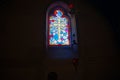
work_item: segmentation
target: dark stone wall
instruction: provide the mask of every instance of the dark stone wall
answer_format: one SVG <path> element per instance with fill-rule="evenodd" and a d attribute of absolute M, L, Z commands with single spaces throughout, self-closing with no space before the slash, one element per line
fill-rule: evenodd
<path fill-rule="evenodd" d="M 49 4 L 53 2 L 53 0 L 32 0 L 34 1 L 28 0 L 12 0 L 14 1 L 10 1 L 1 7 L 0 12 L 0 23 L 1 21 L 0 30 L 0 49 L 1 47 L 0 56 L 0 72 L 2 73 L 1 78 L 1 80 L 46 80 L 47 74 L 51 71 L 56 71 L 58 74 L 59 79 L 57 80 L 75 80 L 75 73 L 74 68 L 72 64 L 72 60 L 71 59 L 67 60 L 53 60 L 46 57 L 45 38 L 45 18 L 46 10 L 49 5 Z M 118 60 L 119 58 L 113 36 L 114 36 L 112 31 L 110 27 L 109 29 L 110 24 L 106 18 L 93 6 L 85 1 L 80 1 L 74 0 L 73 2 L 75 6 L 77 22 L 77 26 L 78 38 L 79 43 L 78 44 L 79 56 L 78 77 L 81 80 L 107 80 L 105 79 L 112 80 L 116 80 L 119 78 L 118 71 L 119 73 Z"/>

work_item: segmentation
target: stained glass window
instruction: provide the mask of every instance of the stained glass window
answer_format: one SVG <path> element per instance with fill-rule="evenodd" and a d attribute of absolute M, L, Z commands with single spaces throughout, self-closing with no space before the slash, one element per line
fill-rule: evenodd
<path fill-rule="evenodd" d="M 55 46 L 62 45 L 70 45 L 70 40 L 69 35 L 70 37 L 69 32 L 69 21 L 67 17 L 65 16 L 63 11 L 59 9 L 55 10 L 52 16 L 49 16 L 49 22 L 48 20 L 49 24 L 48 23 L 49 26 L 48 31 L 49 29 L 48 33 L 49 37 L 48 41 L 49 45 L 57 45 Z"/>

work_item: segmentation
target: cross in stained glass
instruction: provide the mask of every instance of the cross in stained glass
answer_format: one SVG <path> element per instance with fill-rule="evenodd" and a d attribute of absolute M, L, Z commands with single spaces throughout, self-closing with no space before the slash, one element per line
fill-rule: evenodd
<path fill-rule="evenodd" d="M 56 10 L 55 12 L 55 16 L 51 16 L 50 19 L 50 34 L 49 32 L 50 37 L 49 41 L 51 45 L 69 45 L 68 32 L 68 22 L 67 18 L 61 16 L 64 14 L 59 10 Z"/>
<path fill-rule="evenodd" d="M 57 22 L 54 24 L 52 25 L 58 28 L 58 39 L 59 43 L 61 40 L 61 36 L 60 31 L 61 33 L 61 28 L 67 26 L 65 24 L 61 24 L 61 23 L 63 20 L 59 17 L 58 16 Z"/>

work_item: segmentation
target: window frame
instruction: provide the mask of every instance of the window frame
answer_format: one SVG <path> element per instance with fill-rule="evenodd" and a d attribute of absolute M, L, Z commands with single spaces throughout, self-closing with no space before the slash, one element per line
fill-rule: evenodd
<path fill-rule="evenodd" d="M 67 4 L 66 4 L 62 2 L 58 1 L 59 2 L 56 2 L 49 6 L 47 10 L 46 17 L 46 46 L 47 48 L 50 47 L 54 47 L 52 48 L 59 47 L 71 47 L 72 45 L 72 28 L 71 15 L 69 12 L 70 10 Z M 49 42 L 49 17 L 51 16 L 49 16 L 51 13 L 51 11 L 55 11 L 56 10 L 59 9 L 63 11 L 64 15 L 64 17 L 65 15 L 68 20 L 69 26 L 69 32 L 68 30 L 69 36 L 69 45 L 50 45 Z"/>

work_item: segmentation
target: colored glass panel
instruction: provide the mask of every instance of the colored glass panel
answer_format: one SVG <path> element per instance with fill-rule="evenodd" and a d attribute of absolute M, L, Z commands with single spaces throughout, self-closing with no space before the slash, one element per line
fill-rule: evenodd
<path fill-rule="evenodd" d="M 62 17 L 64 16 L 62 11 L 60 10 L 55 10 L 54 13 L 54 15 L 49 17 L 49 45 L 70 45 L 69 35 L 69 31 L 68 20 L 66 17 Z"/>

